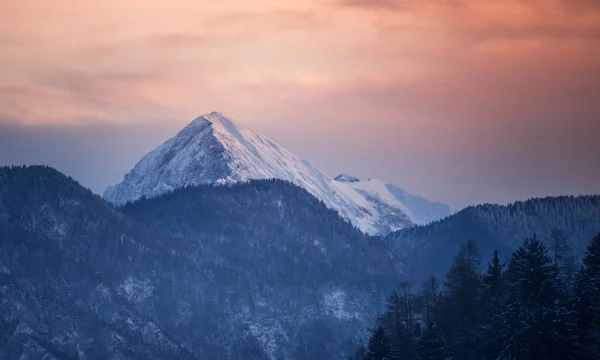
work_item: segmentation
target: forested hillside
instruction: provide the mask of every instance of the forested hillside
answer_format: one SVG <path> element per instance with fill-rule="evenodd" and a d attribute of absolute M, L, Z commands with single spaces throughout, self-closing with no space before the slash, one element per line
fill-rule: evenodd
<path fill-rule="evenodd" d="M 386 239 L 396 250 L 410 270 L 409 279 L 419 282 L 431 274 L 441 276 L 451 264 L 453 256 L 465 241 L 471 240 L 480 248 L 485 261 L 491 260 L 491 255 L 495 249 L 499 250 L 503 261 L 520 245 L 523 239 L 535 233 L 539 240 L 547 244 L 553 241 L 553 236 L 564 236 L 579 258 L 583 254 L 591 238 L 600 230 L 600 195 L 575 197 L 569 196 L 543 198 L 514 203 L 507 206 L 495 205 L 480 205 L 467 208 L 445 219 L 425 226 L 415 227 L 390 234 Z"/>
<path fill-rule="evenodd" d="M 48 167 L 0 167 L 0 359 L 76 359 L 82 356 L 98 358 L 192 359 L 198 346 L 190 338 L 172 331 L 172 327 L 186 317 L 178 307 L 188 298 L 186 282 L 177 281 L 184 273 L 188 282 L 200 282 L 202 274 L 195 269 L 199 266 L 189 255 L 186 245 L 174 238 L 167 238 L 153 233 L 127 219 L 97 196 L 62 174 Z M 208 323 L 196 319 L 194 324 L 200 329 L 210 328 Z"/>
<path fill-rule="evenodd" d="M 74 359 L 78 358 L 155 359 L 331 359 L 347 354 L 366 332 L 403 268 L 383 241 L 366 237 L 302 189 L 281 181 L 261 181 L 225 187 L 188 188 L 158 198 L 129 205 L 120 211 L 69 178 L 52 169 L 44 167 L 4 167 L 0 172 L 0 358 L 21 358 Z"/>
<path fill-rule="evenodd" d="M 230 327 L 250 326 L 250 331 L 262 340 L 265 347 L 276 346 L 273 356 L 297 359 L 324 359 L 335 358 L 351 347 L 348 342 L 363 335 L 370 318 L 374 319 L 385 298 L 386 292 L 394 286 L 404 267 L 381 239 L 368 237 L 340 218 L 336 212 L 325 207 L 323 203 L 299 187 L 280 180 L 260 180 L 229 186 L 204 186 L 181 189 L 164 196 L 148 200 L 142 200 L 124 207 L 122 211 L 131 218 L 177 237 L 193 247 L 195 256 L 211 262 L 217 268 L 212 276 L 215 292 L 226 294 L 228 306 L 220 310 Z"/>
<path fill-rule="evenodd" d="M 231 185 L 190 187 L 116 208 L 51 167 L 0 167 L 0 358 L 69 359 L 87 358 L 142 359 L 342 359 L 367 338 L 392 289 L 397 288 L 371 337 L 371 354 L 387 351 L 407 359 L 517 359 L 560 358 L 595 359 L 598 292 L 597 266 L 598 238 L 582 260 L 597 223 L 598 197 L 569 197 L 534 200 L 505 207 L 489 206 L 473 207 L 429 226 L 410 229 L 386 238 L 366 236 L 302 188 L 280 180 L 261 180 Z M 528 232 L 538 232 L 537 238 L 517 242 L 514 238 Z M 482 274 L 487 259 L 492 261 L 487 274 Z M 423 283 L 427 273 L 437 275 Z M 591 353 L 577 352 L 584 347 Z"/>
<path fill-rule="evenodd" d="M 564 238 L 558 238 L 548 247 L 534 237 L 526 239 L 505 263 L 501 261 L 498 252 L 494 252 L 492 260 L 483 273 L 480 253 L 474 242 L 464 243 L 444 278 L 429 277 L 419 292 L 412 291 L 410 283 L 403 283 L 389 297 L 387 310 L 381 314 L 368 342 L 358 347 L 350 360 L 446 360 L 451 359 L 474 360 L 516 359 L 523 360 L 561 360 L 568 359 L 591 360 L 600 358 L 600 235 L 591 241 L 580 265 L 573 261 L 574 255 Z"/>

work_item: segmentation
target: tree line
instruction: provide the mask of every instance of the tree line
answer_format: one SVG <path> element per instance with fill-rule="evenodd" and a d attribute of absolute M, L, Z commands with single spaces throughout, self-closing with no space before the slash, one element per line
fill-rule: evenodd
<path fill-rule="evenodd" d="M 469 241 L 462 245 L 443 281 L 430 277 L 419 292 L 413 291 L 410 283 L 404 281 L 389 297 L 386 311 L 380 315 L 367 344 L 358 346 L 350 360 L 470 360 L 491 359 L 514 360 L 563 360 L 572 359 L 585 360 L 600 359 L 600 234 L 593 239 L 581 261 L 574 256 L 565 236 L 555 230 L 546 245 L 534 236 L 525 240 L 504 264 L 496 250 L 485 272 L 481 271 L 481 255 L 474 242 Z"/>

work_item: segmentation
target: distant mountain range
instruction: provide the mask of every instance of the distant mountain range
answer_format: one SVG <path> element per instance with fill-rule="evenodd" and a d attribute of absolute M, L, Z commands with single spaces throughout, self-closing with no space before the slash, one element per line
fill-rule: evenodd
<path fill-rule="evenodd" d="M 120 205 L 145 197 L 154 197 L 189 185 L 226 184 L 259 179 L 278 179 L 288 181 L 305 189 L 365 233 L 381 235 L 415 225 L 422 225 L 449 216 L 453 211 L 449 206 L 430 202 L 423 198 L 414 196 L 399 188 L 375 179 L 363 180 L 347 175 L 340 175 L 332 179 L 309 163 L 266 138 L 256 134 L 246 127 L 236 124 L 221 114 L 215 112 L 197 118 L 174 136 L 142 158 L 120 183 L 107 189 L 103 196 L 112 203 Z"/>

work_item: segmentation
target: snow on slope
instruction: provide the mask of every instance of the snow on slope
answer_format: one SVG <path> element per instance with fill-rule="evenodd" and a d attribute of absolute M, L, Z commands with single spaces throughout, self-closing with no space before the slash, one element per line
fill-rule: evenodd
<path fill-rule="evenodd" d="M 383 234 L 406 227 L 431 221 L 435 216 L 444 217 L 443 211 L 430 211 L 426 199 L 420 202 L 408 194 L 399 197 L 382 182 L 377 180 L 361 181 L 345 174 L 332 179 L 306 161 L 300 158 L 266 138 L 257 135 L 246 127 L 234 123 L 217 112 L 198 117 L 173 137 L 143 157 L 121 183 L 108 188 L 103 197 L 116 204 L 124 204 L 138 199 L 143 196 L 152 197 L 189 185 L 212 184 L 224 184 L 255 179 L 267 179 L 272 178 L 286 180 L 304 188 L 363 231 L 372 234 Z"/>
<path fill-rule="evenodd" d="M 386 186 L 389 192 L 393 195 L 408 208 L 413 215 L 412 220 L 419 225 L 424 225 L 444 218 L 457 212 L 457 210 L 447 205 L 438 202 L 434 203 L 427 200 L 421 197 L 415 196 L 396 186 L 388 183 Z"/>

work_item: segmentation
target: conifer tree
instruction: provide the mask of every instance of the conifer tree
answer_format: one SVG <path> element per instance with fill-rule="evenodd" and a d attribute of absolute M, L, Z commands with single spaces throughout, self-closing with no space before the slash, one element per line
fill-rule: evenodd
<path fill-rule="evenodd" d="M 389 297 L 387 311 L 379 318 L 379 326 L 371 337 L 367 359 L 445 360 L 449 359 L 530 360 L 595 360 L 600 358 L 600 234 L 593 240 L 589 247 L 580 270 L 571 283 L 567 284 L 563 280 L 568 268 L 560 266 L 562 245 L 552 242 L 547 247 L 534 236 L 524 241 L 505 265 L 501 263 L 499 253 L 495 251 L 486 273 L 481 275 L 478 270 L 480 258 L 476 247 L 470 242 L 463 245 L 447 275 L 443 292 L 439 291 L 436 279 L 432 277 L 425 282 L 419 296 L 414 297 L 407 282 Z M 414 346 L 412 351 L 405 341 L 412 338 Z M 419 299 L 418 305 L 412 306 L 412 298 Z"/>
<path fill-rule="evenodd" d="M 487 292 L 491 297 L 495 297 L 501 293 L 503 285 L 502 273 L 505 265 L 500 263 L 498 250 L 495 250 L 493 256 L 491 264 L 488 264 L 488 269 L 483 281 Z"/>
<path fill-rule="evenodd" d="M 501 327 L 502 319 L 501 315 L 504 297 L 505 285 L 505 281 L 503 271 L 505 265 L 500 263 L 498 250 L 494 250 L 492 262 L 488 265 L 488 269 L 486 275 L 484 275 L 482 296 L 485 315 L 481 325 L 480 340 L 483 348 L 482 353 L 482 357 L 486 359 L 495 359 L 502 349 L 503 345 L 501 334 L 503 329 Z"/>
<path fill-rule="evenodd" d="M 600 359 L 600 234 L 594 238 L 587 251 L 583 260 L 583 266 L 580 271 L 577 278 L 577 286 L 575 300 L 575 309 L 577 313 L 578 337 L 578 344 L 581 351 L 581 356 L 590 359 Z"/>
<path fill-rule="evenodd" d="M 553 229 L 551 232 L 550 246 L 555 268 L 557 272 L 558 288 L 561 297 L 561 301 L 565 301 L 568 296 L 570 286 L 576 275 L 576 259 L 573 253 L 573 248 L 568 244 L 568 239 L 564 233 L 557 229 Z"/>
<path fill-rule="evenodd" d="M 507 275 L 507 279 L 510 286 L 514 287 L 513 292 L 517 299 L 527 304 L 553 305 L 556 295 L 556 288 L 554 287 L 556 279 L 556 275 L 552 257 L 549 256 L 548 248 L 535 237 L 533 237 L 525 240 L 524 244 L 513 254 L 508 266 Z"/>
<path fill-rule="evenodd" d="M 416 360 L 445 360 L 449 358 L 447 345 L 442 332 L 438 328 L 434 323 L 430 323 L 423 332 L 422 336 L 419 340 L 417 348 L 418 349 L 417 353 Z"/>
<path fill-rule="evenodd" d="M 373 333 L 369 341 L 367 353 L 364 360 L 394 360 L 392 356 L 392 351 L 390 342 L 382 326 L 378 326 Z"/>
<path fill-rule="evenodd" d="M 445 284 L 446 292 L 442 305 L 443 314 L 440 318 L 441 328 L 448 342 L 449 347 L 456 357 L 467 360 L 472 359 L 480 359 L 480 349 L 477 339 L 477 328 L 482 316 L 481 294 L 481 276 L 479 272 L 481 261 L 481 256 L 474 242 L 469 241 L 462 246 L 447 276 Z"/>
<path fill-rule="evenodd" d="M 575 315 L 576 331 L 575 335 L 576 339 L 578 360 L 596 360 L 591 356 L 593 351 L 591 348 L 593 343 L 590 332 L 590 326 L 592 322 L 592 308 L 590 291 L 592 287 L 584 265 L 582 265 L 576 277 L 576 283 L 572 293 L 571 301 L 571 305 Z"/>
<path fill-rule="evenodd" d="M 414 298 L 411 289 L 411 284 L 407 282 L 401 282 L 398 292 L 394 291 L 388 300 L 388 305 L 387 310 L 380 318 L 380 322 L 386 333 L 390 341 L 392 352 L 392 357 L 399 360 L 408 359 L 412 359 L 414 350 L 415 336 L 414 306 Z"/>
<path fill-rule="evenodd" d="M 570 341 L 570 329 L 562 307 L 558 301 L 557 274 L 552 258 L 547 247 L 534 237 L 526 240 L 522 246 L 513 254 L 508 266 L 507 277 L 509 291 L 502 318 L 506 320 L 503 326 L 503 335 L 506 347 L 502 351 L 503 357 L 517 359 L 569 359 L 573 357 L 573 347 Z"/>
<path fill-rule="evenodd" d="M 435 276 L 432 276 L 427 279 L 423 285 L 423 288 L 421 292 L 422 310 L 425 323 L 428 324 L 432 323 L 436 319 L 439 314 L 439 304 L 441 296 L 438 281 Z"/>

